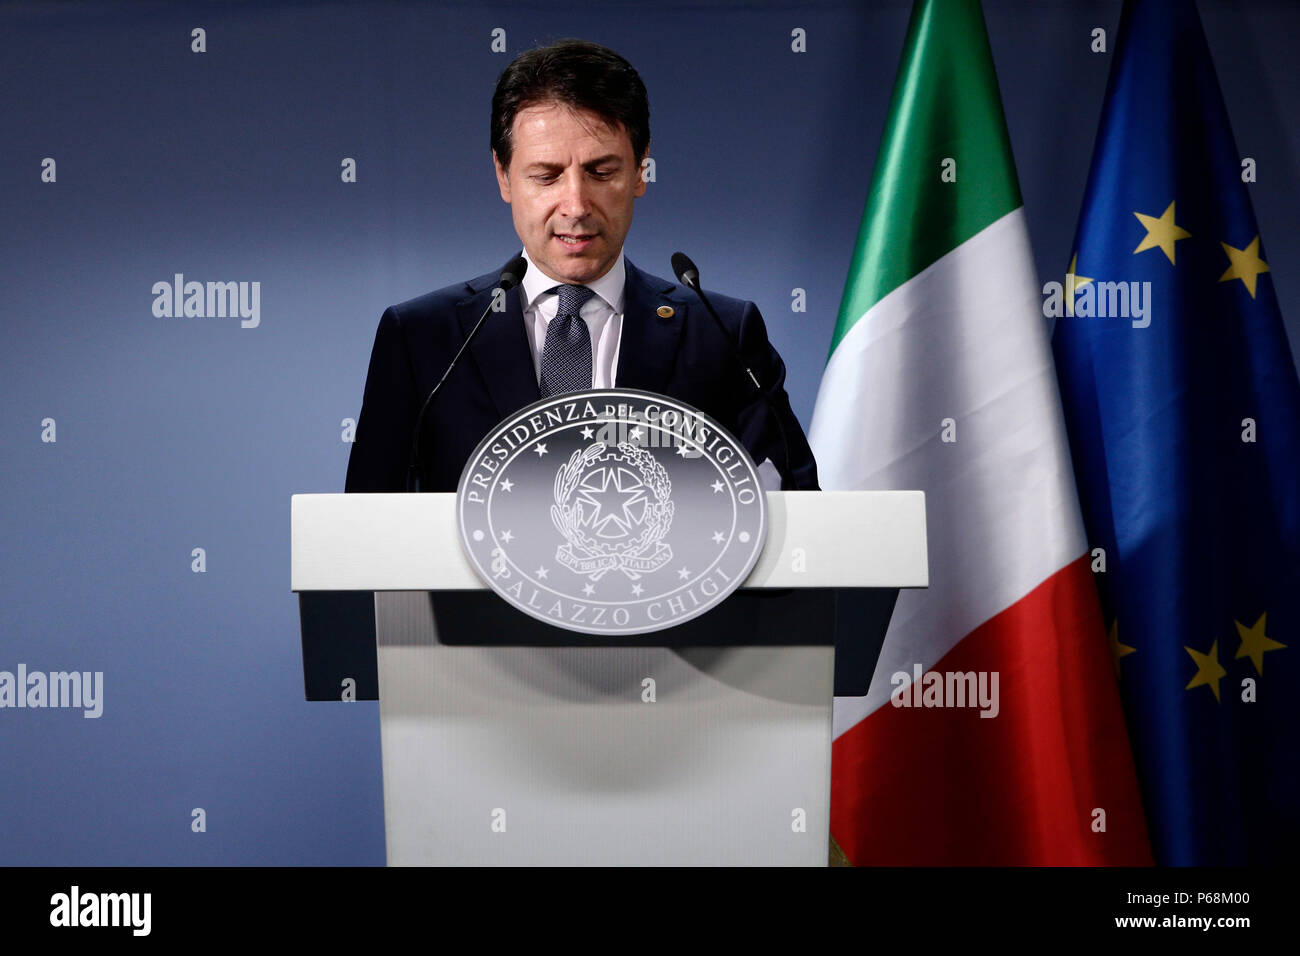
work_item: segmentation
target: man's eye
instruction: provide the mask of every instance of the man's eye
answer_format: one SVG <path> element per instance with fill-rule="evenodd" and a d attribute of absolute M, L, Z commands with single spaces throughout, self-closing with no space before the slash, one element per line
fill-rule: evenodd
<path fill-rule="evenodd" d="M 538 174 L 533 176 L 533 179 L 537 182 L 545 184 L 552 182 L 556 179 L 556 175 L 547 173 L 545 174 Z"/>
<path fill-rule="evenodd" d="M 613 174 L 612 170 L 599 169 L 601 170 L 594 170 L 593 175 L 599 179 L 609 179 Z"/>

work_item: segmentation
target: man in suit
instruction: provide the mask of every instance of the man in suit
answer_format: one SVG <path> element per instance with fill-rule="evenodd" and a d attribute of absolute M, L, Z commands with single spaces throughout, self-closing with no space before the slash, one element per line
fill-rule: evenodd
<path fill-rule="evenodd" d="M 482 437 L 507 415 L 545 396 L 594 387 L 634 388 L 666 394 L 703 410 L 738 437 L 758 463 L 770 460 L 781 472 L 782 488 L 817 488 L 816 465 L 784 389 L 785 365 L 768 341 L 762 317 L 753 303 L 715 294 L 709 297 L 774 405 L 780 424 L 739 365 L 728 343 L 691 290 L 641 271 L 622 255 L 635 201 L 647 188 L 640 169 L 649 147 L 649 109 L 644 85 L 627 60 L 596 44 L 572 40 L 522 53 L 500 76 L 492 101 L 491 144 L 501 198 L 509 204 L 528 268 L 519 288 L 506 295 L 505 312 L 492 314 L 426 414 L 422 428 L 423 491 L 455 491 L 464 464 Z M 345 485 L 347 492 L 404 492 L 411 444 L 419 409 L 491 299 L 499 270 L 386 309 L 378 326 Z"/>

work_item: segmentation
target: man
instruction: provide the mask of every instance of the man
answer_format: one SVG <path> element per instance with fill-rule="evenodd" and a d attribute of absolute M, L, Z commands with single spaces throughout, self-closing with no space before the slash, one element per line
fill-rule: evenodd
<path fill-rule="evenodd" d="M 782 470 L 782 488 L 817 488 L 815 461 L 783 389 L 785 366 L 768 341 L 762 318 L 753 303 L 713 294 L 710 298 L 780 415 L 780 426 L 741 368 L 722 333 L 691 291 L 637 269 L 622 253 L 636 199 L 646 193 L 640 167 L 649 147 L 649 110 L 644 84 L 629 62 L 593 42 L 570 40 L 520 54 L 501 75 L 492 100 L 491 145 L 501 199 L 509 204 L 528 268 L 519 289 L 507 295 L 505 312 L 492 314 L 428 411 L 423 424 L 423 491 L 455 491 L 465 461 L 485 434 L 507 415 L 547 395 L 595 387 L 635 388 L 669 395 L 705 411 L 739 438 L 760 465 L 766 458 Z M 412 435 L 421 406 L 490 300 L 500 269 L 387 309 L 379 322 L 345 484 L 347 492 L 404 492 Z M 782 431 L 790 444 L 788 465 Z"/>

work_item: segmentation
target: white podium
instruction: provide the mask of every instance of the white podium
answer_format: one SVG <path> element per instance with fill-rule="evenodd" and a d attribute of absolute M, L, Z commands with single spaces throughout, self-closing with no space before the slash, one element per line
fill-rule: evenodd
<path fill-rule="evenodd" d="M 768 492 L 769 530 L 764 553 L 743 587 L 721 606 L 677 628 L 614 641 L 557 629 L 518 612 L 486 589 L 461 552 L 452 494 L 298 495 L 292 498 L 292 589 L 299 594 L 308 699 L 379 698 L 387 854 L 389 865 L 745 865 L 827 864 L 832 699 L 835 692 L 865 694 L 898 588 L 928 586 L 924 494 L 901 492 Z"/>

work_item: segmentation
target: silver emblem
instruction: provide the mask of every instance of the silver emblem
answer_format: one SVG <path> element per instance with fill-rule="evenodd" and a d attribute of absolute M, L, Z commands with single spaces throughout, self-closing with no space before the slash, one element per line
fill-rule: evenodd
<path fill-rule="evenodd" d="M 559 627 L 590 634 L 628 635 L 658 631 L 698 616 L 721 601 L 744 582 L 761 552 L 766 532 L 766 503 L 752 459 L 740 444 L 709 417 L 684 403 L 648 392 L 612 389 L 558 395 L 527 407 L 500 424 L 481 443 L 461 473 L 457 507 L 463 545 L 477 572 L 498 594 L 525 613 Z"/>

